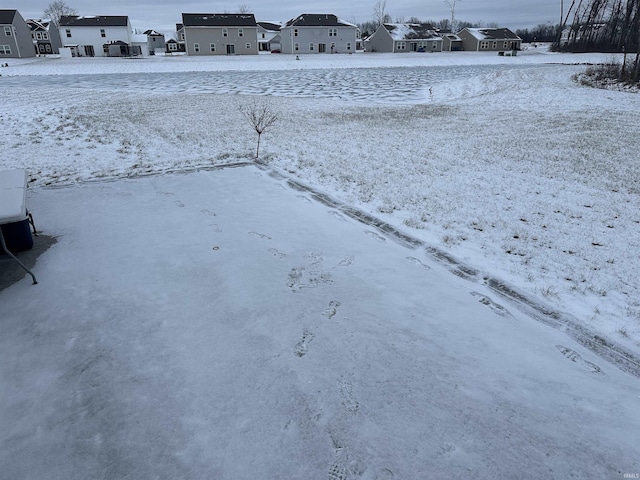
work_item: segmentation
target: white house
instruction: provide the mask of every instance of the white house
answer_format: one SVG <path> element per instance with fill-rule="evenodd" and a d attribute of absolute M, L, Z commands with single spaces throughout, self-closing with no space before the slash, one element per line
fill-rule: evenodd
<path fill-rule="evenodd" d="M 347 22 L 331 14 L 303 14 L 289 21 L 281 29 L 281 37 L 282 53 L 303 54 L 326 53 L 352 53 L 356 51 L 356 43 L 359 36 L 359 30 L 356 25 Z"/>
<path fill-rule="evenodd" d="M 128 16 L 61 16 L 59 25 L 59 29 L 62 47 L 70 48 L 80 56 L 108 56 L 115 51 L 127 53 L 132 45 L 132 38 L 133 32 Z M 110 48 L 110 45 L 119 45 L 117 49 Z"/>
<path fill-rule="evenodd" d="M 280 34 L 281 24 L 271 22 L 257 21 L 257 34 L 259 49 L 259 51 L 281 51 L 281 38 Z"/>

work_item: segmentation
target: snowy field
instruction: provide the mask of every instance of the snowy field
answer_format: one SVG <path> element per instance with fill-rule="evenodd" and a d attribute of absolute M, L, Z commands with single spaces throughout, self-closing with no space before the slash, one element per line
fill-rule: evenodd
<path fill-rule="evenodd" d="M 265 478 L 380 479 L 463 478 L 617 478 L 640 473 L 640 389 L 638 381 L 640 346 L 640 174 L 638 170 L 640 96 L 634 93 L 588 89 L 570 80 L 588 64 L 610 60 L 610 55 L 567 55 L 531 48 L 515 57 L 471 53 L 306 56 L 262 55 L 253 58 L 39 59 L 14 60 L 0 70 L 1 168 L 27 168 L 32 181 L 28 201 L 39 229 L 59 240 L 35 265 L 40 283 L 33 288 L 27 278 L 0 293 L 0 426 L 0 469 L 13 478 Z M 278 124 L 263 136 L 260 166 L 251 165 L 256 137 L 238 109 L 258 96 L 281 115 Z"/>

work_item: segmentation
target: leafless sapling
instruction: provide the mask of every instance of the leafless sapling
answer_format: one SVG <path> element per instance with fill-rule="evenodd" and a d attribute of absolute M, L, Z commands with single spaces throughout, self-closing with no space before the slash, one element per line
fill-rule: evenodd
<path fill-rule="evenodd" d="M 276 123 L 278 119 L 278 114 L 268 101 L 258 102 L 255 98 L 252 102 L 239 106 L 240 111 L 249 122 L 258 135 L 258 138 L 255 158 L 259 159 L 259 152 L 261 137 L 261 135 Z"/>

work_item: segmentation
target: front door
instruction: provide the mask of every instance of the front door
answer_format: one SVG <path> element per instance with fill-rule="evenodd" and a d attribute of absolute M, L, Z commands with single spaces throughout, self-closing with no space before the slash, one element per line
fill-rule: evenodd
<path fill-rule="evenodd" d="M 227 44 L 226 47 L 226 53 L 230 55 L 233 54 L 235 54 L 235 45 L 233 44 Z"/>
<path fill-rule="evenodd" d="M 84 48 L 84 52 L 85 56 L 89 56 L 91 57 L 95 56 L 94 47 L 91 45 L 85 45 Z"/>
<path fill-rule="evenodd" d="M 326 53 L 326 44 L 324 43 L 319 43 L 318 46 L 318 52 L 321 53 Z"/>

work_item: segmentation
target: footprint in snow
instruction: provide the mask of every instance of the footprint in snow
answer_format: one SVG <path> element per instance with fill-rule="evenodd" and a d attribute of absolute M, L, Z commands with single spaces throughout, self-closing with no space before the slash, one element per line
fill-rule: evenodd
<path fill-rule="evenodd" d="M 597 373 L 595 374 L 603 373 L 601 368 L 597 365 L 593 363 L 583 359 L 579 353 L 567 347 L 560 345 L 556 345 L 556 347 L 564 357 L 579 365 L 584 369 L 592 373 Z"/>

